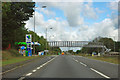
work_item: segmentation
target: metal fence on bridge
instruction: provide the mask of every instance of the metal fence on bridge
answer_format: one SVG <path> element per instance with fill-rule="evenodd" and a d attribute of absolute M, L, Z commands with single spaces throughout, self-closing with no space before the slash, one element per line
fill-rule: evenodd
<path fill-rule="evenodd" d="M 50 47 L 103 47 L 104 46 L 103 43 L 99 42 L 95 42 L 85 41 L 49 41 L 48 43 Z"/>

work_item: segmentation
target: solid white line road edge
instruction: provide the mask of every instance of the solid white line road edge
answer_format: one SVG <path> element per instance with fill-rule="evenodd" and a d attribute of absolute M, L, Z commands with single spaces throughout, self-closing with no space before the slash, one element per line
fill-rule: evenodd
<path fill-rule="evenodd" d="M 91 70 L 95 72 L 104 77 L 109 79 L 111 78 L 98 71 L 92 68 L 90 68 Z"/>

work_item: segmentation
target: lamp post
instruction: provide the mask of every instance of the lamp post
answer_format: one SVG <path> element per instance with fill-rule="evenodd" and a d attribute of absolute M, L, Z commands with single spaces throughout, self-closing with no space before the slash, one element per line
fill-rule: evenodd
<path fill-rule="evenodd" d="M 55 36 L 53 35 L 51 36 L 49 36 L 49 40 L 50 42 L 50 38 Z"/>
<path fill-rule="evenodd" d="M 35 52 L 35 8 L 36 8 L 38 7 L 34 7 L 34 54 Z M 42 8 L 46 8 L 46 6 L 42 6 Z"/>
<path fill-rule="evenodd" d="M 35 8 L 37 7 L 34 7 L 34 55 L 35 53 Z"/>
<path fill-rule="evenodd" d="M 46 51 L 47 49 L 47 27 L 46 29 Z M 48 28 L 51 29 L 53 28 Z"/>
<path fill-rule="evenodd" d="M 51 49 L 52 54 L 53 52 L 53 48 L 51 47 L 50 46 L 49 51 Z M 54 39 L 54 35 L 50 36 L 49 35 L 49 40 L 50 42 L 50 38 L 53 37 Z"/>

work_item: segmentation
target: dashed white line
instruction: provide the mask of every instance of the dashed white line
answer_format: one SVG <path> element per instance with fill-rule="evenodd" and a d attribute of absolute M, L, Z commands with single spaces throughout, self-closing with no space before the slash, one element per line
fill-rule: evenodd
<path fill-rule="evenodd" d="M 38 70 L 34 70 L 31 72 L 36 72 Z"/>
<path fill-rule="evenodd" d="M 111 78 L 98 71 L 92 68 L 89 68 L 93 71 L 106 78 Z"/>
<path fill-rule="evenodd" d="M 29 76 L 33 73 L 29 73 L 27 74 L 25 75 L 28 76 Z"/>
<path fill-rule="evenodd" d="M 77 63 L 79 61 L 73 58 L 73 61 L 74 59 Z"/>
<path fill-rule="evenodd" d="M 20 77 L 22 78 L 18 79 L 18 80 L 22 80 L 26 77 Z"/>
<path fill-rule="evenodd" d="M 47 65 L 45 64 L 47 63 L 43 64 L 43 66 Z"/>
<path fill-rule="evenodd" d="M 87 65 L 81 62 L 79 63 L 83 65 L 83 66 L 87 66 Z"/>
<path fill-rule="evenodd" d="M 105 75 L 105 74 L 102 73 L 92 68 L 90 68 L 91 70 L 95 72 L 104 77 L 110 79 L 110 77 Z M 79 63 L 83 65 L 83 66 L 87 66 L 87 65 L 81 62 Z M 73 58 L 73 61 L 74 59 L 77 63 L 79 61 Z"/>
<path fill-rule="evenodd" d="M 78 62 L 78 60 L 74 60 L 77 62 Z"/>
<path fill-rule="evenodd" d="M 40 67 L 37 67 L 37 69 L 40 69 Z"/>
<path fill-rule="evenodd" d="M 44 67 L 42 65 L 39 67 Z"/>
<path fill-rule="evenodd" d="M 111 78 L 98 71 L 92 68 L 89 68 L 93 71 L 106 78 Z M 87 66 L 87 65 L 81 62 L 79 63 L 83 65 L 83 66 Z M 76 60 L 73 58 L 77 63 L 79 61 L 77 60 Z"/>
<path fill-rule="evenodd" d="M 29 76 L 33 74 L 32 73 L 36 72 L 38 70 L 35 69 L 33 70 L 32 71 L 32 72 L 25 75 L 24 77 L 19 78 L 18 80 L 22 80 L 26 77 L 25 76 Z M 56 57 L 50 60 L 38 67 L 36 68 L 39 69 L 47 64 L 56 58 Z"/>

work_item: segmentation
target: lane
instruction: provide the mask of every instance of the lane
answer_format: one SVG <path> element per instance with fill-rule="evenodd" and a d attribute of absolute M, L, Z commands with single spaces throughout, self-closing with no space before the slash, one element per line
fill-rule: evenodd
<path fill-rule="evenodd" d="M 112 71 L 116 70 L 116 67 L 113 67 L 117 65 L 115 65 L 103 62 L 90 59 L 82 57 L 69 55 L 60 55 L 58 56 L 53 58 L 53 56 L 49 56 L 41 60 L 38 60 L 32 63 L 14 70 L 7 73 L 3 74 L 3 78 L 14 78 L 21 79 L 21 80 L 25 78 L 110 78 L 108 77 L 113 78 L 117 78 L 113 76 L 113 77 L 108 74 L 108 72 L 113 75 L 117 73 L 118 72 L 113 73 Z M 112 70 L 108 71 L 108 65 L 111 69 L 112 67 Z M 106 70 L 102 69 L 105 68 Z M 116 74 L 115 76 L 117 76 Z M 102 71 L 103 70 L 105 71 Z"/>
<path fill-rule="evenodd" d="M 98 75 L 100 74 L 97 74 L 91 70 L 90 69 L 89 67 L 86 67 L 82 65 L 78 62 L 73 59 L 72 56 L 68 55 L 60 55 L 51 62 L 45 66 L 35 72 L 31 75 L 25 78 L 103 78 L 105 77 Z"/>
<path fill-rule="evenodd" d="M 41 59 L 41 58 L 34 61 L 30 63 L 25 65 L 26 66 L 19 67 L 16 69 L 11 71 L 4 74 L 2 74 L 2 78 L 19 78 L 25 74 L 29 73 L 29 72 L 40 65 L 44 64 L 46 62 L 54 57 L 55 56 L 47 56 L 45 57 Z"/>
<path fill-rule="evenodd" d="M 85 57 L 79 56 L 71 56 L 74 58 L 80 62 L 81 62 L 87 65 L 92 68 L 93 68 L 102 73 L 105 74 L 111 78 L 118 78 L 118 65 L 116 64 L 112 64 L 110 63 L 97 60 L 89 59 Z"/>

